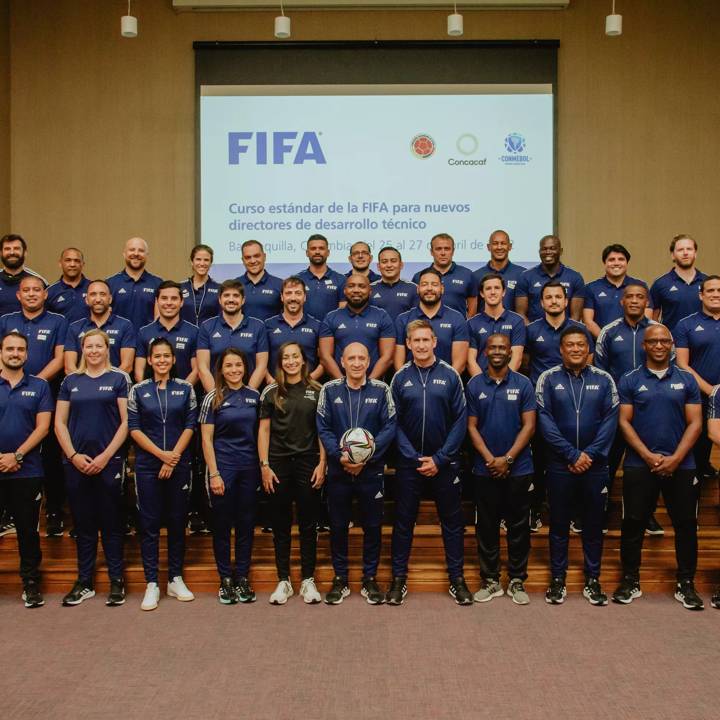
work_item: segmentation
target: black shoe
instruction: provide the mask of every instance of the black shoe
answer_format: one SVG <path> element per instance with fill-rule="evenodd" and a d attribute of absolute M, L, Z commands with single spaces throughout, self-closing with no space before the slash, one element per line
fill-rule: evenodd
<path fill-rule="evenodd" d="M 575 518 L 577 519 L 572 520 L 570 524 L 570 528 L 571 532 L 578 534 L 582 534 L 582 524 L 580 518 Z"/>
<path fill-rule="evenodd" d="M 662 526 L 659 524 L 654 515 L 652 515 L 649 520 L 647 524 L 646 530 L 646 534 L 650 536 L 663 536 L 665 532 Z"/>
<path fill-rule="evenodd" d="M 0 523 L 0 537 L 7 535 L 16 533 L 16 527 L 13 519 L 6 515 L 4 519 Z"/>
<path fill-rule="evenodd" d="M 540 516 L 540 512 L 535 510 L 531 510 L 530 513 L 529 526 L 530 524 L 530 531 L 533 533 L 537 533 L 541 529 L 543 524 Z"/>
<path fill-rule="evenodd" d="M 720 586 L 714 592 L 711 598 L 711 605 L 713 608 L 720 609 Z"/>
<path fill-rule="evenodd" d="M 77 539 L 77 531 L 75 527 L 71 527 L 68 533 L 69 537 L 73 539 Z"/>
<path fill-rule="evenodd" d="M 332 587 L 325 597 L 325 603 L 331 605 L 337 605 L 343 602 L 346 597 L 350 595 L 350 590 L 347 583 L 347 579 L 335 576 L 332 583 Z"/>
<path fill-rule="evenodd" d="M 546 603 L 559 605 L 563 603 L 567 594 L 566 589 L 564 576 L 557 577 L 553 577 L 550 585 L 547 589 L 545 595 Z"/>
<path fill-rule="evenodd" d="M 642 596 L 642 593 L 639 582 L 635 577 L 625 576 L 618 587 L 614 592 L 612 596 L 613 602 L 620 604 L 630 604 L 633 600 Z"/>
<path fill-rule="evenodd" d="M 604 606 L 608 604 L 608 599 L 606 594 L 602 591 L 600 583 L 597 578 L 587 578 L 583 591 L 583 595 L 591 605 L 600 606 Z"/>
<path fill-rule="evenodd" d="M 129 519 L 128 519 L 125 524 L 124 532 L 125 536 L 131 536 L 133 535 L 135 531 L 135 527 L 133 522 Z"/>
<path fill-rule="evenodd" d="M 256 601 L 256 595 L 250 584 L 250 583 L 247 577 L 239 577 L 235 583 L 235 589 L 238 601 L 242 603 L 251 603 Z"/>
<path fill-rule="evenodd" d="M 238 604 L 238 598 L 234 582 L 231 577 L 223 577 L 218 591 L 218 599 L 221 604 Z"/>
<path fill-rule="evenodd" d="M 61 516 L 58 514 L 52 513 L 54 514 L 48 514 L 46 520 L 46 537 L 63 537 L 64 524 Z"/>
<path fill-rule="evenodd" d="M 188 522 L 188 528 L 191 534 L 198 535 L 209 534 L 210 531 L 204 519 L 200 515 L 199 513 L 192 513 Z"/>
<path fill-rule="evenodd" d="M 329 525 L 327 523 L 323 522 L 324 523 L 318 523 L 317 528 L 318 533 L 327 533 L 331 530 L 330 529 Z"/>
<path fill-rule="evenodd" d="M 674 596 L 676 600 L 682 603 L 684 608 L 691 610 L 700 611 L 704 609 L 704 602 L 695 589 L 693 580 L 685 580 L 677 584 Z"/>
<path fill-rule="evenodd" d="M 117 606 L 125 604 L 125 589 L 124 580 L 121 578 L 110 579 L 110 590 L 106 600 L 106 606 Z"/>
<path fill-rule="evenodd" d="M 473 597 L 467 586 L 463 576 L 459 576 L 450 581 L 449 589 L 449 593 L 455 600 L 456 604 L 466 606 L 473 605 Z"/>
<path fill-rule="evenodd" d="M 386 602 L 390 605 L 402 605 L 407 594 L 406 577 L 393 577 L 391 584 L 386 596 Z"/>
<path fill-rule="evenodd" d="M 385 594 L 380 589 L 374 577 L 364 577 L 362 583 L 361 596 L 365 598 L 368 604 L 375 605 L 383 604 L 385 601 Z"/>
<path fill-rule="evenodd" d="M 264 526 L 261 528 L 261 532 L 264 534 L 272 534 L 272 528 L 269 526 Z"/>
<path fill-rule="evenodd" d="M 24 590 L 22 594 L 22 599 L 24 602 L 26 608 L 34 608 L 44 606 L 44 599 L 41 592 L 39 584 L 35 581 L 28 581 L 24 583 Z"/>
<path fill-rule="evenodd" d="M 75 583 L 71 591 L 65 595 L 62 601 L 62 606 L 73 606 L 78 605 L 84 601 L 95 596 L 95 592 L 91 584 L 90 584 L 78 579 Z"/>

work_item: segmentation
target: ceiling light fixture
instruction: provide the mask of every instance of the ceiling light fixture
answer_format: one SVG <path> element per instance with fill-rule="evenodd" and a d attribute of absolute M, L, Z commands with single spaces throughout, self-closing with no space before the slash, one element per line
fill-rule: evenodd
<path fill-rule="evenodd" d="M 131 14 L 131 0 L 128 0 L 128 8 L 127 15 L 121 17 L 121 35 L 125 38 L 135 38 L 138 34 L 138 21 L 136 17 Z"/>
<path fill-rule="evenodd" d="M 280 3 L 281 15 L 274 18 L 274 34 L 277 39 L 286 39 L 291 37 L 291 19 L 284 14 L 284 9 L 282 0 Z"/>
<path fill-rule="evenodd" d="M 622 15 L 615 13 L 615 0 L 612 0 L 612 13 L 606 17 L 605 32 L 607 36 L 612 37 L 620 36 L 622 33 Z"/>

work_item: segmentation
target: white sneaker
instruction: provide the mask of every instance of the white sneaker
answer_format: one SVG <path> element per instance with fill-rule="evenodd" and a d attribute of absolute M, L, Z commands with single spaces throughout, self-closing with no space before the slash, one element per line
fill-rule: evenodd
<path fill-rule="evenodd" d="M 195 598 L 194 594 L 187 588 L 182 577 L 180 576 L 176 576 L 167 584 L 167 595 L 173 597 L 182 602 L 186 602 L 193 601 Z"/>
<path fill-rule="evenodd" d="M 144 611 L 150 611 L 156 609 L 158 606 L 160 594 L 158 584 L 154 582 L 147 583 L 145 594 L 140 608 Z"/>
<path fill-rule="evenodd" d="M 316 604 L 321 602 L 321 596 L 314 582 L 314 578 L 310 577 L 303 580 L 299 592 L 305 603 L 310 604 Z"/>
<path fill-rule="evenodd" d="M 287 601 L 294 593 L 291 583 L 287 580 L 280 580 L 275 590 L 271 595 L 269 600 L 270 604 L 279 605 L 284 605 Z"/>

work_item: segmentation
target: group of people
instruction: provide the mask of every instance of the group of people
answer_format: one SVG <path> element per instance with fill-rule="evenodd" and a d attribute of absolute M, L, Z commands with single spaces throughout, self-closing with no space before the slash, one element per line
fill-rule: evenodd
<path fill-rule="evenodd" d="M 720 442 L 720 277 L 696 269 L 697 243 L 687 235 L 676 236 L 669 247 L 674 267 L 651 285 L 628 275 L 629 251 L 617 243 L 603 250 L 604 276 L 590 283 L 561 262 L 562 244 L 556 235 L 541 238 L 538 265 L 528 270 L 510 261 L 511 239 L 499 229 L 488 240 L 489 262 L 474 272 L 454 262 L 453 237 L 439 233 L 430 242 L 432 263 L 406 281 L 400 251 L 388 246 L 379 251 L 375 274 L 371 249 L 364 241 L 352 245 L 347 275 L 330 269 L 328 239 L 315 234 L 305 243 L 309 268 L 282 280 L 267 272 L 262 244 L 252 239 L 242 244 L 243 276 L 220 283 L 211 280 L 212 247 L 197 244 L 191 252 L 192 275 L 180 284 L 147 271 L 148 243 L 136 237 L 124 244 L 124 270 L 102 281 L 86 278 L 82 250 L 66 247 L 60 255 L 61 279 L 50 285 L 24 265 L 28 245 L 18 234 L 2 237 L 0 280 L 0 503 L 6 515 L 1 531 L 16 530 L 26 607 L 42 606 L 38 523 L 44 494 L 47 535 L 63 535 L 63 502 L 69 502 L 77 545 L 78 577 L 62 604 L 76 605 L 93 596 L 98 533 L 102 540 L 110 582 L 107 605 L 125 603 L 123 568 L 125 482 L 129 450 L 133 461 L 143 567 L 147 584 L 141 607 L 152 611 L 160 601 L 159 542 L 161 527 L 167 527 L 167 595 L 187 602 L 195 597 L 183 580 L 185 531 L 191 509 L 211 526 L 221 604 L 255 601 L 249 577 L 259 488 L 267 499 L 279 580 L 269 602 L 282 605 L 295 593 L 289 576 L 293 503 L 299 526 L 302 582 L 298 592 L 308 604 L 323 600 L 314 580 L 318 526 L 326 503 L 334 578 L 324 600 L 336 605 L 349 595 L 348 530 L 355 498 L 362 514 L 362 596 L 371 604 L 401 605 L 405 598 L 414 527 L 423 491 L 431 489 L 439 515 L 451 596 L 462 606 L 508 594 L 517 605 L 530 602 L 525 587 L 532 532 L 540 529 L 543 503 L 548 500 L 551 580 L 544 599 L 554 605 L 565 601 L 569 531 L 582 532 L 586 599 L 595 606 L 609 602 L 599 583 L 611 481 L 623 462 L 622 579 L 611 599 L 625 605 L 640 596 L 641 552 L 645 533 L 663 533 L 653 514 L 661 491 L 676 533 L 677 598 L 687 609 L 704 609 L 693 582 L 697 563 L 697 506 L 702 478 L 714 473 L 709 458 L 712 441 Z M 481 586 L 472 594 L 464 577 L 462 489 L 469 483 L 475 503 Z M 393 468 L 392 582 L 386 590 L 377 583 L 387 468 Z M 375 452 L 359 463 L 342 448 L 341 438 L 353 427 L 371 433 Z M 500 526 L 507 528 L 508 588 L 501 586 Z M 720 608 L 720 590 L 711 601 Z"/>

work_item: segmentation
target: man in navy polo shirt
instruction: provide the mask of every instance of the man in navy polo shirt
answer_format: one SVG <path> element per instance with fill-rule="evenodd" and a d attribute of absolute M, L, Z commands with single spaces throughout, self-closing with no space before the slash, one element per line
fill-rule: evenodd
<path fill-rule="evenodd" d="M 306 247 L 306 254 L 309 260 L 309 267 L 297 274 L 305 284 L 305 288 L 307 296 L 305 311 L 310 315 L 321 321 L 325 318 L 328 312 L 341 306 L 344 302 L 343 290 L 345 282 L 345 276 L 328 267 L 327 262 L 330 252 L 327 239 L 319 234 L 314 234 L 308 239 Z"/>
<path fill-rule="evenodd" d="M 476 531 L 482 586 L 474 596 L 475 602 L 486 602 L 503 594 L 500 578 L 500 555 L 499 526 L 501 519 L 505 519 L 507 530 L 509 584 L 506 592 L 515 603 L 523 605 L 529 603 L 529 597 L 524 588 L 530 549 L 529 513 L 533 466 L 529 442 L 535 432 L 536 418 L 536 402 L 533 387 L 526 377 L 510 369 L 511 339 L 505 334 L 491 333 L 487 339 L 483 352 L 488 361 L 485 372 L 472 378 L 466 387 L 468 434 L 473 447 L 473 482 L 475 491 Z"/>
<path fill-rule="evenodd" d="M 325 370 L 318 361 L 318 345 L 321 323 L 306 313 L 304 309 L 306 298 L 304 281 L 297 276 L 290 276 L 283 281 L 281 295 L 283 310 L 280 314 L 267 319 L 265 323 L 269 348 L 269 361 L 266 379 L 268 383 L 273 383 L 279 357 L 279 349 L 286 342 L 292 341 L 301 346 L 305 354 L 307 366 L 313 379 L 320 380 Z"/>
<path fill-rule="evenodd" d="M 607 459 L 617 426 L 619 401 L 616 386 L 609 374 L 590 365 L 590 343 L 586 329 L 570 326 L 562 332 L 560 340 L 562 363 L 544 372 L 538 380 L 536 391 L 540 431 L 548 449 L 547 485 L 550 508 L 550 552 L 552 581 L 546 592 L 546 601 L 551 604 L 563 604 L 566 594 L 565 580 L 568 564 L 568 549 L 571 518 L 579 502 L 583 527 L 582 538 L 585 580 L 583 595 L 592 605 L 607 605 L 607 596 L 603 593 L 599 582 L 603 540 L 602 531 L 608 480 Z"/>
<path fill-rule="evenodd" d="M 492 232 L 486 245 L 491 257 L 487 263 L 473 272 L 477 286 L 484 276 L 490 274 L 498 274 L 502 276 L 506 290 L 503 300 L 503 304 L 506 309 L 514 310 L 515 298 L 515 292 L 518 280 L 526 268 L 510 261 L 509 254 L 512 249 L 512 243 L 507 232 L 499 229 Z M 479 310 L 483 308 L 482 297 L 478 305 Z"/>
<path fill-rule="evenodd" d="M 670 244 L 670 251 L 674 267 L 669 272 L 655 280 L 650 289 L 651 302 L 653 309 L 653 319 L 660 320 L 672 333 L 681 319 L 701 309 L 701 304 L 699 296 L 700 284 L 707 275 L 696 268 L 697 251 L 698 247 L 696 241 L 688 235 L 681 234 L 674 237 Z"/>
<path fill-rule="evenodd" d="M 430 267 L 439 273 L 444 287 L 444 304 L 449 307 L 459 312 L 466 318 L 475 315 L 477 311 L 477 284 L 472 272 L 469 268 L 456 264 L 453 260 L 455 247 L 453 238 L 447 233 L 436 234 L 430 241 L 430 250 L 434 261 Z M 414 275 L 412 279 L 418 286 L 424 269 Z"/>
<path fill-rule="evenodd" d="M 437 357 L 451 365 L 458 373 L 462 373 L 466 367 L 469 341 L 467 322 L 463 314 L 445 305 L 443 299 L 445 290 L 440 273 L 432 267 L 420 272 L 418 287 L 419 302 L 417 306 L 399 316 L 396 320 L 396 344 L 394 364 L 396 371 L 400 369 L 410 357 L 406 343 L 407 337 L 406 331 L 408 324 L 414 320 L 421 319 L 428 321 L 433 329 L 437 344 L 434 352 Z"/>
<path fill-rule="evenodd" d="M 503 275 L 490 273 L 482 277 L 479 282 L 479 295 L 482 300 L 483 309 L 468 321 L 468 330 L 470 341 L 468 356 L 468 370 L 471 376 L 484 371 L 487 367 L 488 359 L 484 352 L 486 340 L 494 333 L 502 333 L 511 340 L 511 355 L 509 366 L 511 370 L 518 371 L 522 363 L 524 347 L 526 340 L 526 327 L 523 317 L 505 308 L 504 299 L 507 292 Z"/>
<path fill-rule="evenodd" d="M 716 386 L 709 397 L 707 418 L 708 430 L 709 439 L 718 446 L 720 446 L 720 386 Z M 720 586 L 716 586 L 711 598 L 711 606 L 720 610 Z"/>
<path fill-rule="evenodd" d="M 221 314 L 202 323 L 199 330 L 197 346 L 197 364 L 200 380 L 207 393 L 215 387 L 214 375 L 216 361 L 226 348 L 233 347 L 243 351 L 247 355 L 249 380 L 247 384 L 256 391 L 263 382 L 266 374 L 268 358 L 268 348 L 267 335 L 264 323 L 256 318 L 245 315 L 242 311 L 244 300 L 244 288 L 241 282 L 231 279 L 223 282 L 220 287 L 219 302 Z"/>
<path fill-rule="evenodd" d="M 59 263 L 62 273 L 60 279 L 47 288 L 48 293 L 47 306 L 50 311 L 63 315 L 69 323 L 88 317 L 88 307 L 86 301 L 87 289 L 90 282 L 83 273 L 85 263 L 83 253 L 77 248 L 71 247 L 63 250 L 60 257 Z"/>
<path fill-rule="evenodd" d="M 392 537 L 392 582 L 387 595 L 388 604 L 401 605 L 407 592 L 407 575 L 414 530 L 424 481 L 431 483 L 441 526 L 449 583 L 449 592 L 458 605 L 472 605 L 473 599 L 464 579 L 464 519 L 461 504 L 460 451 L 466 428 L 466 403 L 460 375 L 449 365 L 435 356 L 437 341 L 430 323 L 425 320 L 415 320 L 407 326 L 407 342 L 413 358 L 396 373 L 390 386 L 397 413 L 397 470 L 395 480 L 396 511 Z"/>
<path fill-rule="evenodd" d="M 395 330 L 393 322 L 386 311 L 369 304 L 370 284 L 366 276 L 353 274 L 347 279 L 344 290 L 347 303 L 345 307 L 329 312 L 320 326 L 319 351 L 320 359 L 327 373 L 333 378 L 341 378 L 342 374 L 339 365 L 342 354 L 346 346 L 353 342 L 360 342 L 368 349 L 370 360 L 369 378 L 379 380 L 392 365 L 395 347 Z"/>
<path fill-rule="evenodd" d="M 125 269 L 106 279 L 112 294 L 112 304 L 114 312 L 130 321 L 136 330 L 153 321 L 155 314 L 155 292 L 162 279 L 146 271 L 146 265 L 148 253 L 148 244 L 143 238 L 135 237 L 128 240 L 125 245 L 123 254 L 125 262 Z"/>
<path fill-rule="evenodd" d="M 116 314 L 111 306 L 112 296 L 107 282 L 103 280 L 94 280 L 89 283 L 86 300 L 90 312 L 88 318 L 75 321 L 69 325 L 65 342 L 64 355 L 65 375 L 76 372 L 81 353 L 80 341 L 87 331 L 96 328 L 103 330 L 109 336 L 110 364 L 128 374 L 132 372 L 136 348 L 136 334 L 129 320 Z"/>
<path fill-rule="evenodd" d="M 403 280 L 400 277 L 403 266 L 401 254 L 398 250 L 388 245 L 380 250 L 378 257 L 378 267 L 382 278 L 371 283 L 371 294 L 370 303 L 383 309 L 394 319 L 400 314 L 409 310 L 417 303 L 417 287 L 414 283 Z"/>
<path fill-rule="evenodd" d="M 570 309 L 569 314 L 572 319 L 581 321 L 585 292 L 585 284 L 581 274 L 561 263 L 561 258 L 563 251 L 560 239 L 553 235 L 548 235 L 541 238 L 539 248 L 540 264 L 524 272 L 520 277 L 516 286 L 515 299 L 515 311 L 525 317 L 531 322 L 542 317 L 541 293 L 544 285 L 551 280 L 560 282 L 565 289 L 569 302 Z"/>
<path fill-rule="evenodd" d="M 590 331 L 594 338 L 598 337 L 602 328 L 609 323 L 622 317 L 623 311 L 620 302 L 625 288 L 629 285 L 637 285 L 648 287 L 644 281 L 628 276 L 627 272 L 631 254 L 622 244 L 613 244 L 605 247 L 602 253 L 602 258 L 605 268 L 604 276 L 587 284 L 585 290 L 585 300 L 583 310 L 583 321 Z"/>
<path fill-rule="evenodd" d="M 641 595 L 639 576 L 644 530 L 661 490 L 674 527 L 677 565 L 677 584 L 675 596 L 687 609 L 703 610 L 703 602 L 693 586 L 697 562 L 697 506 L 700 485 L 696 473 L 692 448 L 702 428 L 700 391 L 692 373 L 678 367 L 670 361 L 673 340 L 669 330 L 663 324 L 647 327 L 643 341 L 647 363 L 622 377 L 620 381 L 620 424 L 628 445 L 624 463 L 623 488 L 623 513 L 621 543 L 622 582 L 613 594 L 613 601 L 626 605 Z"/>
<path fill-rule="evenodd" d="M 21 279 L 29 274 L 40 278 L 39 274 L 24 266 L 27 250 L 27 244 L 22 236 L 15 234 L 7 234 L 0 239 L 0 315 L 20 310 L 20 304 L 17 298 L 17 287 Z"/>
<path fill-rule="evenodd" d="M 27 357 L 27 339 L 20 333 L 13 331 L 3 336 L 0 347 L 0 420 L 3 430 L 0 434 L 0 492 L 15 520 L 20 560 L 20 575 L 24 585 L 23 599 L 27 608 L 41 607 L 44 603 L 40 587 L 40 565 L 42 557 L 38 531 L 43 471 L 39 444 L 48 434 L 54 405 L 51 392 L 47 382 L 28 373 L 24 368 Z"/>
<path fill-rule="evenodd" d="M 282 280 L 270 274 L 265 270 L 266 256 L 263 246 L 258 240 L 247 240 L 241 246 L 242 262 L 246 269 L 245 273 L 237 278 L 243 285 L 245 290 L 245 300 L 242 311 L 247 315 L 264 321 L 281 311 L 281 296 Z"/>
<path fill-rule="evenodd" d="M 183 302 L 181 286 L 174 281 L 163 281 L 155 292 L 159 315 L 158 319 L 140 329 L 138 336 L 134 373 L 136 382 L 141 382 L 145 377 L 148 349 L 151 342 L 158 337 L 168 339 L 175 351 L 175 372 L 177 377 L 193 385 L 198 379 L 196 355 L 198 328 L 193 324 L 181 319 L 180 314 Z"/>
<path fill-rule="evenodd" d="M 357 274 L 365 276 L 371 284 L 382 277 L 372 270 L 370 266 L 373 258 L 371 249 L 368 243 L 363 241 L 359 241 L 350 246 L 349 260 L 351 264 L 351 269 L 345 275 L 348 279 L 352 274 Z"/>

